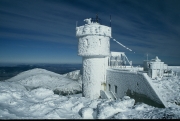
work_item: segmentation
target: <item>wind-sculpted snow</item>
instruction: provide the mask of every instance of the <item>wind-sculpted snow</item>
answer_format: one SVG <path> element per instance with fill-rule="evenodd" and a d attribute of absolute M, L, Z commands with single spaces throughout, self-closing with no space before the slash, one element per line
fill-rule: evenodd
<path fill-rule="evenodd" d="M 137 105 L 132 108 L 131 110 L 123 112 L 120 112 L 116 114 L 111 118 L 114 119 L 180 119 L 180 108 L 158 108 L 152 107 L 148 105 L 142 103 L 142 104 Z"/>
<path fill-rule="evenodd" d="M 64 74 L 63 75 L 63 76 L 74 80 L 80 80 L 82 75 L 80 75 L 80 70 L 76 70 L 68 73 Z"/>
<path fill-rule="evenodd" d="M 74 93 L 81 92 L 81 85 L 78 81 L 74 81 L 71 79 L 65 77 L 65 76 L 43 69 L 36 68 L 28 71 L 23 72 L 12 78 L 5 81 L 12 82 L 17 82 L 24 86 L 29 90 L 31 90 L 35 88 L 41 87 L 53 90 L 57 93 L 61 93 L 65 94 L 70 93 Z"/>
<path fill-rule="evenodd" d="M 35 70 L 31 70 L 26 72 L 22 73 L 17 77 L 13 77 L 17 79 L 16 81 L 11 80 L 7 81 L 0 81 L 0 119 L 165 119 L 180 119 L 180 107 L 174 103 L 168 108 L 156 108 L 143 103 L 135 104 L 135 100 L 127 96 L 126 96 L 121 99 L 114 100 L 100 99 L 91 100 L 88 98 L 82 97 L 82 93 L 78 94 L 64 96 L 60 95 L 54 94 L 53 90 L 47 87 L 47 85 L 39 87 L 34 88 L 33 85 L 31 90 L 27 90 L 18 79 L 18 78 L 22 77 L 26 79 L 25 75 L 20 75 L 23 74 L 31 75 Z M 35 69 L 37 71 L 43 71 L 48 74 L 47 70 Z M 75 80 L 70 80 L 73 82 Z M 58 76 L 63 77 L 61 75 L 60 75 Z"/>
<path fill-rule="evenodd" d="M 180 104 L 180 78 L 178 77 L 163 77 L 163 79 L 161 80 L 154 80 L 153 83 L 154 81 L 153 86 L 154 86 L 160 90 L 160 94 L 162 97 L 162 98 L 168 102 L 168 106 L 169 106 L 173 103 Z"/>

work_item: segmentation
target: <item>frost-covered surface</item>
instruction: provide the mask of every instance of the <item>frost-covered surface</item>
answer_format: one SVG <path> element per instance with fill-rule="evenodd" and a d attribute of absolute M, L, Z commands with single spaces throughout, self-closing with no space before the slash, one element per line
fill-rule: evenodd
<path fill-rule="evenodd" d="M 100 97 L 101 83 L 105 83 L 106 79 L 106 70 L 108 66 L 108 58 L 107 58 L 110 54 L 110 46 L 111 28 L 100 24 L 91 22 L 91 19 L 85 19 L 84 21 L 88 23 L 83 26 L 77 27 L 76 28 L 76 36 L 77 36 L 79 40 L 78 45 L 78 55 L 83 57 L 83 65 L 82 90 L 83 96 L 87 97 L 85 98 L 96 99 Z"/>
<path fill-rule="evenodd" d="M 116 97 L 121 98 L 126 95 L 128 94 L 131 95 L 132 93 L 132 96 L 134 92 L 145 95 L 151 99 L 159 104 L 165 105 L 164 104 L 164 103 L 159 96 L 157 90 L 155 90 L 155 89 L 149 81 L 151 81 L 144 77 L 143 73 L 138 73 L 126 71 L 115 70 L 113 69 L 108 69 L 107 72 L 107 90 L 111 90 L 115 95 Z M 117 86 L 117 94 L 115 91 L 115 86 Z M 108 86 L 110 85 L 111 87 Z M 128 92 L 129 91 L 131 92 Z"/>
<path fill-rule="evenodd" d="M 76 27 L 76 35 L 77 37 L 82 36 L 93 35 L 106 36 L 111 37 L 111 28 L 103 25 L 101 25 L 97 23 L 94 23 L 90 24 L 85 24 L 84 26 Z"/>
<path fill-rule="evenodd" d="M 115 95 L 120 98 L 127 94 L 127 90 L 131 90 L 131 93 L 135 92 L 141 94 L 143 94 L 147 96 L 151 99 L 155 101 L 160 104 L 162 103 L 164 106 L 169 107 L 173 105 L 174 104 L 180 104 L 180 77 L 178 76 L 174 76 L 164 77 L 160 80 L 156 79 L 153 79 L 153 80 L 148 77 L 147 74 L 139 72 L 140 73 L 134 73 L 138 70 L 134 71 L 136 70 L 130 72 L 126 71 L 120 71 L 120 69 L 109 69 L 107 72 L 107 90 L 109 90 L 109 88 L 108 84 L 112 85 L 111 86 L 111 91 L 114 92 Z M 172 70 L 178 72 L 180 71 L 180 68 L 176 66 L 177 67 L 171 67 Z M 117 93 L 115 93 L 115 89 L 114 85 L 118 86 L 117 87 Z"/>
<path fill-rule="evenodd" d="M 82 87 L 80 83 L 77 81 L 71 81 L 73 80 L 65 77 L 65 76 L 43 69 L 36 68 L 36 69 L 29 70 L 21 73 L 14 77 L 7 80 L 5 81 L 11 82 L 15 82 L 20 84 L 27 88 L 29 90 L 40 87 L 44 87 L 45 88 L 50 89 L 57 92 L 68 92 L 72 93 L 74 91 L 79 91 L 83 90 L 80 88 Z"/>
<path fill-rule="evenodd" d="M 168 106 L 171 106 L 172 104 L 173 103 L 180 104 L 180 78 L 178 77 L 163 77 L 162 80 L 153 80 L 153 86 L 157 88 L 159 91 L 160 96 L 168 103 Z"/>
<path fill-rule="evenodd" d="M 105 60 L 105 58 L 83 58 L 83 79 L 82 83 L 83 83 L 82 91 L 84 96 L 91 99 L 95 99 L 99 98 L 100 94 L 101 87 L 101 83 L 105 81 L 105 72 L 106 68 L 105 63 L 106 65 Z"/>
<path fill-rule="evenodd" d="M 101 25 L 97 23 L 91 23 L 90 20 L 86 19 L 87 20 L 89 24 L 85 24 L 84 26 L 76 27 L 76 35 L 79 39 L 78 46 L 78 55 L 83 56 L 109 56 L 110 54 L 110 42 L 111 32 L 111 28 L 103 25 Z"/>
<path fill-rule="evenodd" d="M 172 69 L 173 71 L 177 73 L 178 76 L 180 76 L 180 66 L 168 66 L 168 69 Z"/>
<path fill-rule="evenodd" d="M 78 47 L 78 55 L 83 56 L 109 56 L 110 54 L 110 46 L 109 42 L 110 38 L 105 36 L 92 35 L 90 36 L 84 36 L 79 38 Z"/>
<path fill-rule="evenodd" d="M 8 81 L 0 81 L 0 119 L 83 119 L 110 119 L 108 118 L 117 119 L 180 119 L 180 106 L 173 103 L 170 107 L 166 108 L 158 108 L 142 103 L 134 104 L 135 100 L 127 96 L 126 96 L 121 99 L 115 100 L 111 100 L 101 99 L 91 100 L 82 96 L 82 94 L 77 94 L 65 96 L 54 94 L 53 89 L 48 89 L 42 85 L 41 87 L 35 89 L 35 88 L 31 90 L 27 90 L 24 86 L 19 83 L 16 76 L 17 80 L 13 81 L 14 80 Z M 23 73 L 22 77 L 27 77 L 26 73 Z M 46 74 L 50 73 L 46 71 Z M 72 82 L 75 80 L 71 80 Z M 29 71 L 32 72 L 32 70 Z"/>
<path fill-rule="evenodd" d="M 65 74 L 63 74 L 63 76 L 74 80 L 79 80 L 81 77 L 80 70 L 76 70 Z"/>

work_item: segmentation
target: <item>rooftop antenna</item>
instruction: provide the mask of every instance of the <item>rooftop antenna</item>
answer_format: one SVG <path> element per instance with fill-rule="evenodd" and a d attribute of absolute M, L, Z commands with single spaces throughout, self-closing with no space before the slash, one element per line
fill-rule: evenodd
<path fill-rule="evenodd" d="M 76 28 L 78 24 L 78 21 L 76 21 Z"/>
<path fill-rule="evenodd" d="M 99 23 L 98 19 L 99 21 L 98 17 L 98 14 L 96 14 L 96 22 Z"/>
<path fill-rule="evenodd" d="M 110 28 L 111 26 L 111 14 L 110 16 Z"/>

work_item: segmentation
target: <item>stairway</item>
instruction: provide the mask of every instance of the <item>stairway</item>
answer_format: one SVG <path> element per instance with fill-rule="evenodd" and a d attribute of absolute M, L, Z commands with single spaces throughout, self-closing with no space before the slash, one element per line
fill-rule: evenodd
<path fill-rule="evenodd" d="M 101 99 L 102 98 L 107 99 L 116 100 L 117 99 L 115 95 L 114 95 L 112 91 L 106 91 L 100 90 Z"/>

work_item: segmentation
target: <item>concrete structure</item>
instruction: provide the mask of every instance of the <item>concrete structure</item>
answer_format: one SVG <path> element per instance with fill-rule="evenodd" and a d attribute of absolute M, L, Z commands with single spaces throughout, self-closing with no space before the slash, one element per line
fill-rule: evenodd
<path fill-rule="evenodd" d="M 84 21 L 88 23 L 76 28 L 76 35 L 79 40 L 78 51 L 78 55 L 82 57 L 83 68 L 82 79 L 82 94 L 86 97 L 92 99 L 103 98 L 114 99 L 121 98 L 126 95 L 127 95 L 133 98 L 137 101 L 137 100 L 148 103 L 149 99 L 155 105 L 159 107 L 166 107 L 167 105 L 166 101 L 160 96 L 158 89 L 154 87 L 151 80 L 157 77 L 162 77 L 165 69 L 167 69 L 167 65 L 166 65 L 157 57 L 149 61 L 144 61 L 144 71 L 132 67 L 132 61 L 129 61 L 124 52 L 110 52 L 110 45 L 111 31 L 111 27 L 101 25 L 97 22 L 92 22 L 91 19 L 85 19 Z M 127 68 L 125 68 L 127 63 L 128 62 L 130 66 Z"/>
<path fill-rule="evenodd" d="M 127 57 L 124 52 L 111 52 L 110 56 L 108 58 L 108 66 L 109 66 L 113 68 L 117 68 L 118 67 L 122 68 L 126 68 L 127 61 L 131 67 L 132 65 L 132 61 L 129 61 Z"/>
<path fill-rule="evenodd" d="M 166 72 L 168 67 L 166 63 L 165 65 L 163 61 L 162 63 L 161 61 L 156 55 L 156 58 L 151 60 L 152 61 L 146 61 L 148 60 L 144 61 L 144 71 L 147 71 L 148 75 L 153 79 L 158 78 L 162 78 L 164 73 L 165 72 Z"/>
<path fill-rule="evenodd" d="M 91 19 L 87 19 L 83 20 L 87 22 L 88 23 L 84 25 L 79 27 L 76 27 L 76 35 L 79 39 L 78 51 L 78 55 L 83 57 L 83 75 L 82 80 L 83 78 L 82 86 L 83 92 L 83 96 L 93 99 L 96 99 L 100 97 L 100 89 L 105 90 L 106 84 L 105 86 L 106 78 L 106 70 L 108 67 L 108 57 L 110 54 L 110 46 L 111 28 L 100 24 L 96 22 L 91 22 Z"/>
<path fill-rule="evenodd" d="M 151 105 L 159 107 L 166 107 L 167 105 L 167 103 L 163 99 L 157 89 L 153 85 L 150 77 L 144 72 L 137 72 L 127 71 L 119 69 L 114 69 L 108 68 L 110 69 L 107 69 L 106 87 L 106 91 L 104 93 L 109 96 L 106 96 L 113 99 L 117 98 L 121 98 L 124 96 L 130 96 L 130 97 L 135 99 L 137 103 L 138 102 L 143 102 L 148 104 Z M 105 98 L 107 98 L 106 97 L 102 97 Z"/>

